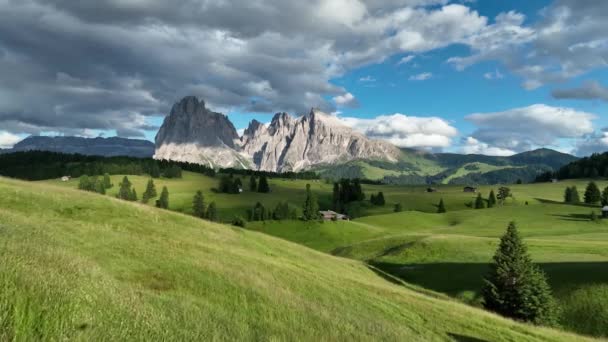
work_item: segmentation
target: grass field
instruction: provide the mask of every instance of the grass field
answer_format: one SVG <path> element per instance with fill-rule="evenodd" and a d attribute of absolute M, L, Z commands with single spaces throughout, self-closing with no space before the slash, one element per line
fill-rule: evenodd
<path fill-rule="evenodd" d="M 305 188 L 307 183 L 311 184 L 311 189 L 318 197 L 322 209 L 330 209 L 332 185 L 320 180 L 301 180 L 269 179 L 272 193 L 264 194 L 248 191 L 249 178 L 243 177 L 244 192 L 238 195 L 216 193 L 212 190 L 218 186 L 218 178 L 213 178 L 190 172 L 183 172 L 183 179 L 154 179 L 159 194 L 162 186 L 167 186 L 170 194 L 170 209 L 185 213 L 191 213 L 192 199 L 197 190 L 203 190 L 206 202 L 216 201 L 221 219 L 228 222 L 236 215 L 245 215 L 247 210 L 259 201 L 267 207 L 273 209 L 279 201 L 288 201 L 292 206 L 301 207 L 305 198 Z M 425 186 L 362 185 L 368 197 L 373 193 L 383 191 L 388 205 L 380 207 L 368 206 L 363 208 L 363 215 L 375 215 L 392 213 L 394 203 L 401 203 L 404 209 L 433 213 L 437 210 L 436 205 L 442 197 L 449 211 L 468 209 L 467 205 L 475 200 L 476 194 L 464 193 L 462 186 L 446 185 L 437 185 L 438 192 L 428 193 Z M 568 185 L 577 185 L 581 194 L 586 182 L 576 181 L 553 184 L 537 184 L 511 185 L 515 196 L 508 204 L 514 205 L 537 202 L 537 198 L 559 201 L 563 198 L 563 190 Z M 148 176 L 128 176 L 140 196 L 144 192 Z M 67 182 L 52 180 L 42 182 L 70 188 L 77 188 L 79 179 L 73 179 Z M 115 186 L 108 191 L 108 195 L 114 196 L 118 191 L 118 184 L 123 176 L 116 175 L 111 177 Z M 498 186 L 480 186 L 479 190 L 486 198 L 491 189 L 497 190 Z M 600 187 L 607 186 L 608 182 L 599 182 Z"/>
<path fill-rule="evenodd" d="M 573 341 L 585 338 L 559 331 L 516 323 L 425 290 L 400 282 L 372 269 L 360 261 L 339 258 L 263 234 L 211 223 L 180 214 L 93 194 L 42 183 L 30 183 L 0 178 L 0 319 L 0 340 L 13 341 L 48 340 L 113 341 L 228 340 L 306 340 L 493 341 Z M 399 230 L 394 226 L 387 226 L 386 231 Z"/>
<path fill-rule="evenodd" d="M 586 181 L 572 181 L 553 184 L 511 185 L 515 200 L 508 205 L 491 209 L 475 210 L 452 210 L 445 214 L 437 214 L 414 211 L 363 217 L 350 222 L 307 223 L 303 222 L 270 222 L 249 224 L 249 229 L 265 232 L 329 253 L 366 262 L 408 282 L 453 296 L 473 305 L 479 305 L 479 292 L 485 272 L 498 243 L 498 237 L 502 235 L 511 219 L 516 221 L 534 259 L 547 273 L 553 290 L 563 309 L 562 318 L 563 326 L 574 331 L 608 337 L 608 221 L 593 222 L 588 219 L 592 209 L 600 216 L 600 208 L 581 205 L 567 205 L 559 203 L 564 187 L 574 185 L 583 190 Z M 602 187 L 607 186 L 606 182 L 597 182 Z"/>

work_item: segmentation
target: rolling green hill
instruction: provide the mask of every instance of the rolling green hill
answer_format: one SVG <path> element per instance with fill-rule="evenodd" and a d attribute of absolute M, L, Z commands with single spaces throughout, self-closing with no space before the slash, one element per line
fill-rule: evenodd
<path fill-rule="evenodd" d="M 395 184 L 487 184 L 514 183 L 519 179 L 525 182 L 532 182 L 538 174 L 549 171 L 553 171 L 578 159 L 574 156 L 548 149 L 540 149 L 521 153 L 507 157 L 501 157 L 471 154 L 467 155 L 448 153 L 439 153 L 435 154 L 409 149 L 402 149 L 401 159 L 395 163 L 370 160 L 355 160 L 343 164 L 327 166 L 321 166 L 314 169 L 323 177 L 335 179 L 344 178 L 364 178 L 372 180 L 381 180 L 386 183 Z"/>
<path fill-rule="evenodd" d="M 266 235 L 207 222 L 180 214 L 117 200 L 109 197 L 40 183 L 30 183 L 0 178 L 0 324 L 0 340 L 72 340 L 95 341 L 150 340 L 329 340 L 518 341 L 583 341 L 583 337 L 545 328 L 534 327 L 507 320 L 396 280 L 390 282 L 360 261 L 338 258 Z"/>
<path fill-rule="evenodd" d="M 472 305 L 480 305 L 480 290 L 485 272 L 498 243 L 498 237 L 504 233 L 508 222 L 515 219 L 521 233 L 528 245 L 533 258 L 548 275 L 550 283 L 562 308 L 561 324 L 566 328 L 577 332 L 608 337 L 608 219 L 593 223 L 589 218 L 591 210 L 600 215 L 600 208 L 583 205 L 568 205 L 560 203 L 566 186 L 576 186 L 582 190 L 587 183 L 584 179 L 555 183 L 527 184 L 510 186 L 514 197 L 507 205 L 484 210 L 457 210 L 448 208 L 447 214 L 413 211 L 364 217 L 350 221 L 317 223 L 293 222 L 270 222 L 249 224 L 248 229 L 259 231 L 293 241 L 327 253 L 366 262 L 408 282 L 452 296 Z M 451 186 L 438 187 L 439 192 L 450 193 Z M 608 186 L 608 182 L 602 180 L 597 184 L 602 188 Z M 445 197 L 454 203 L 455 198 Z"/>

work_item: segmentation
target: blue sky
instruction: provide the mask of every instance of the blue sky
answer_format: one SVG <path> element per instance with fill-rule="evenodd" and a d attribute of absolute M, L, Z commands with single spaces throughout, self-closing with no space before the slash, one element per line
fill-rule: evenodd
<path fill-rule="evenodd" d="M 507 155 L 538 147 L 549 147 L 580 155 L 608 150 L 607 116 L 608 88 L 608 3 L 596 1 L 557 0 L 513 1 L 483 0 L 316 0 L 300 4 L 275 0 L 236 1 L 210 4 L 199 0 L 180 0 L 170 5 L 158 0 L 130 2 L 100 1 L 91 4 L 36 0 L 26 3 L 0 3 L 0 16 L 9 19 L 0 24 L 0 68 L 6 71 L 0 83 L 0 147 L 7 147 L 30 134 L 143 137 L 151 140 L 174 102 L 189 94 L 204 99 L 210 109 L 226 113 L 238 129 L 244 129 L 252 118 L 267 123 L 276 111 L 303 114 L 313 106 L 338 116 L 343 122 L 375 139 L 385 139 L 400 146 L 438 151 Z"/>

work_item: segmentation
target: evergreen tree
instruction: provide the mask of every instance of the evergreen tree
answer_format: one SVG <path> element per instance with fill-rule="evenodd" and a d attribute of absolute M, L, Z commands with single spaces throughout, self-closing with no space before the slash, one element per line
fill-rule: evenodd
<path fill-rule="evenodd" d="M 439 203 L 438 206 L 437 213 L 446 213 L 447 211 L 445 207 L 443 199 L 441 198 Z"/>
<path fill-rule="evenodd" d="M 156 202 L 156 206 L 163 209 L 168 209 L 169 205 L 169 194 L 168 190 L 166 186 L 163 186 L 159 199 Z"/>
<path fill-rule="evenodd" d="M 337 212 L 341 212 L 343 211 L 342 204 L 340 197 L 340 187 L 338 183 L 334 182 L 333 186 L 332 197 L 333 210 Z"/>
<path fill-rule="evenodd" d="M 216 222 L 219 219 L 218 216 L 216 205 L 216 204 L 214 201 L 210 203 L 208 207 L 206 216 L 208 220 Z"/>
<path fill-rule="evenodd" d="M 488 199 L 488 208 L 491 208 L 495 206 L 496 204 L 496 198 L 493 190 L 491 190 Z"/>
<path fill-rule="evenodd" d="M 595 182 L 592 181 L 588 183 L 588 184 L 584 194 L 584 200 L 586 204 L 595 204 L 601 201 L 601 195 L 600 191 Z"/>
<path fill-rule="evenodd" d="M 80 190 L 89 191 L 91 190 L 91 182 L 88 176 L 86 175 L 82 175 L 79 179 L 78 189 Z"/>
<path fill-rule="evenodd" d="M 198 190 L 194 196 L 193 201 L 193 215 L 199 218 L 204 218 L 206 213 L 206 210 L 204 201 L 204 197 L 202 191 Z"/>
<path fill-rule="evenodd" d="M 490 271 L 484 280 L 483 295 L 485 308 L 507 317 L 536 324 L 555 324 L 557 316 L 557 309 L 544 273 L 533 264 L 526 247 L 518 233 L 515 224 L 511 221 L 506 232 L 500 240 L 500 244 L 494 256 Z"/>
<path fill-rule="evenodd" d="M 131 200 L 132 197 L 131 184 L 127 176 L 124 176 L 123 179 L 119 185 L 119 191 L 117 196 L 119 199 L 126 200 Z"/>
<path fill-rule="evenodd" d="M 256 177 L 253 175 L 252 174 L 250 178 L 249 187 L 250 191 L 254 192 L 257 191 L 257 184 Z"/>
<path fill-rule="evenodd" d="M 377 202 L 377 205 L 382 206 L 386 205 L 385 204 L 385 199 L 383 193 L 384 192 L 379 192 L 376 198 Z"/>
<path fill-rule="evenodd" d="M 306 184 L 306 197 L 305 202 L 303 208 L 303 218 L 305 221 L 316 220 L 319 216 L 319 210 L 318 203 L 316 197 L 312 192 L 310 188 L 310 184 Z"/>
<path fill-rule="evenodd" d="M 131 194 L 129 200 L 132 201 L 137 201 L 138 199 L 137 193 L 135 189 L 136 188 L 132 188 Z"/>
<path fill-rule="evenodd" d="M 511 197 L 511 195 L 510 188 L 506 187 L 500 187 L 498 191 L 498 195 L 497 198 L 500 202 L 500 204 L 504 204 L 505 200 L 509 197 Z"/>
<path fill-rule="evenodd" d="M 370 203 L 374 205 L 377 205 L 377 198 L 375 194 L 371 194 L 370 197 Z"/>
<path fill-rule="evenodd" d="M 106 194 L 106 188 L 104 185 L 104 181 L 100 180 L 97 180 L 94 184 L 94 191 L 100 194 Z"/>
<path fill-rule="evenodd" d="M 220 178 L 219 185 L 219 192 L 224 193 L 232 193 L 233 191 L 233 183 L 232 176 L 230 175 L 224 175 Z"/>
<path fill-rule="evenodd" d="M 108 189 L 113 187 L 113 184 L 111 183 L 111 179 L 108 173 L 105 173 L 103 177 L 103 183 L 102 183 L 105 189 Z"/>
<path fill-rule="evenodd" d="M 240 216 L 235 216 L 233 220 L 232 221 L 232 225 L 235 226 L 243 228 L 247 227 L 246 226 L 246 221 Z"/>
<path fill-rule="evenodd" d="M 147 183 L 146 188 L 142 196 L 142 202 L 147 204 L 149 200 L 157 196 L 157 193 L 153 179 L 151 179 L 153 178 L 149 179 Z"/>
<path fill-rule="evenodd" d="M 572 188 L 567 186 L 564 192 L 564 203 L 572 203 Z"/>
<path fill-rule="evenodd" d="M 260 193 L 266 193 L 270 192 L 269 184 L 268 183 L 267 178 L 265 175 L 261 175 L 258 184 L 258 190 L 256 190 Z"/>
<path fill-rule="evenodd" d="M 481 193 L 478 193 L 478 195 L 475 202 L 475 209 L 483 209 L 485 208 L 485 204 L 483 199 Z"/>
<path fill-rule="evenodd" d="M 601 202 L 602 206 L 604 206 L 608 205 L 608 187 L 607 187 L 602 191 Z"/>
<path fill-rule="evenodd" d="M 394 207 L 394 212 L 399 212 L 403 211 L 403 208 L 401 203 L 396 203 Z"/>
<path fill-rule="evenodd" d="M 571 189 L 571 203 L 577 204 L 575 203 L 580 203 L 580 198 L 579 193 L 575 185 Z"/>
<path fill-rule="evenodd" d="M 240 178 L 238 177 L 236 177 L 233 182 L 232 187 L 232 193 L 237 194 L 239 194 L 242 190 L 242 183 Z"/>

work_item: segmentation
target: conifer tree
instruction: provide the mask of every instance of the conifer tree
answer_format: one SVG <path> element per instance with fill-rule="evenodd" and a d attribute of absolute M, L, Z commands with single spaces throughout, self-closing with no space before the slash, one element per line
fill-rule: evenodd
<path fill-rule="evenodd" d="M 571 189 L 571 203 L 580 203 L 580 198 L 579 193 L 575 185 Z"/>
<path fill-rule="evenodd" d="M 572 188 L 567 186 L 564 192 L 564 203 L 572 203 Z"/>
<path fill-rule="evenodd" d="M 232 187 L 232 193 L 237 194 L 241 192 L 242 190 L 242 183 L 240 178 L 238 177 L 236 177 L 233 182 Z"/>
<path fill-rule="evenodd" d="M 602 191 L 601 202 L 602 206 L 604 206 L 608 205 L 608 187 L 607 187 Z"/>
<path fill-rule="evenodd" d="M 111 179 L 108 173 L 105 173 L 103 177 L 103 184 L 104 188 L 108 189 L 114 186 L 113 185 L 111 182 Z"/>
<path fill-rule="evenodd" d="M 166 186 L 163 186 L 159 199 L 156 202 L 156 206 L 163 209 L 168 209 L 169 205 L 169 194 L 168 190 Z"/>
<path fill-rule="evenodd" d="M 126 200 L 130 200 L 132 196 L 131 187 L 131 183 L 126 175 L 125 177 L 124 175 L 123 179 L 119 185 L 119 191 L 117 197 L 120 199 Z"/>
<path fill-rule="evenodd" d="M 261 175 L 258 184 L 258 190 L 256 190 L 260 193 L 266 193 L 270 192 L 270 190 L 267 178 L 265 175 Z"/>
<path fill-rule="evenodd" d="M 249 187 L 250 191 L 254 192 L 257 191 L 257 184 L 256 177 L 253 175 L 251 175 L 249 183 Z"/>
<path fill-rule="evenodd" d="M 218 221 L 218 215 L 216 205 L 216 204 L 214 201 L 210 203 L 207 210 L 206 218 L 211 221 L 215 221 L 214 222 Z"/>
<path fill-rule="evenodd" d="M 376 198 L 377 202 L 377 205 L 381 206 L 385 205 L 385 199 L 383 193 L 384 192 L 379 192 Z"/>
<path fill-rule="evenodd" d="M 399 212 L 403 211 L 403 208 L 401 203 L 396 203 L 394 207 L 394 212 Z"/>
<path fill-rule="evenodd" d="M 445 207 L 443 199 L 441 198 L 439 203 L 438 206 L 437 213 L 445 213 L 447 211 Z"/>
<path fill-rule="evenodd" d="M 481 193 L 478 193 L 478 195 L 475 202 L 475 209 L 483 209 L 485 208 L 485 204 L 483 199 Z"/>
<path fill-rule="evenodd" d="M 137 201 L 138 199 L 137 193 L 135 189 L 136 188 L 132 188 L 131 194 L 130 197 L 130 199 L 128 200 L 133 201 Z"/>
<path fill-rule="evenodd" d="M 316 197 L 312 192 L 310 188 L 310 184 L 306 184 L 306 197 L 305 202 L 303 208 L 303 218 L 305 221 L 316 220 L 319 216 L 319 210 L 318 203 Z"/>
<path fill-rule="evenodd" d="M 146 188 L 142 196 L 142 202 L 147 204 L 149 200 L 157 196 L 157 193 L 154 182 L 152 178 L 150 178 L 147 183 Z"/>
<path fill-rule="evenodd" d="M 493 189 L 490 192 L 488 199 L 488 208 L 491 208 L 495 206 L 496 204 L 496 198 Z"/>
<path fill-rule="evenodd" d="M 204 201 L 204 197 L 202 191 L 198 190 L 194 196 L 193 201 L 193 215 L 200 218 L 204 218 L 206 213 L 206 210 Z"/>
<path fill-rule="evenodd" d="M 592 181 L 588 183 L 588 184 L 584 194 L 584 200 L 586 204 L 595 204 L 601 201 L 601 195 L 600 191 L 595 182 Z"/>
<path fill-rule="evenodd" d="M 526 247 L 519 235 L 515 224 L 511 222 L 501 240 L 493 259 L 489 273 L 484 280 L 483 295 L 485 308 L 507 317 L 536 324 L 543 324 L 550 325 L 555 324 L 557 317 L 557 308 L 544 273 L 533 264 Z"/>

